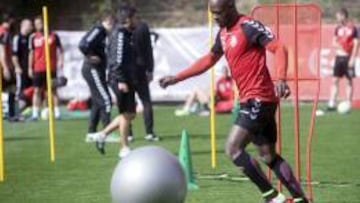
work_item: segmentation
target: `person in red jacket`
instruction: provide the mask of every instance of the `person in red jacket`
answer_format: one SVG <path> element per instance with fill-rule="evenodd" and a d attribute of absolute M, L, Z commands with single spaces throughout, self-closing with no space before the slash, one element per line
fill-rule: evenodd
<path fill-rule="evenodd" d="M 7 117 L 9 121 L 18 121 L 18 115 L 16 115 L 16 111 L 15 88 L 16 83 L 15 74 L 14 68 L 11 59 L 12 54 L 11 52 L 12 42 L 11 29 L 15 22 L 15 17 L 10 13 L 4 12 L 1 17 L 3 18 L 0 24 L 0 70 L 2 73 L 2 77 L 3 91 L 8 93 L 8 113 Z"/>
<path fill-rule="evenodd" d="M 290 166 L 275 150 L 276 137 L 277 132 L 275 114 L 279 98 L 286 98 L 290 93 L 286 80 L 287 58 L 287 51 L 280 41 L 275 38 L 270 29 L 265 26 L 260 22 L 237 12 L 235 4 L 235 0 L 209 0 L 210 9 L 216 21 L 220 27 L 216 42 L 211 51 L 202 57 L 189 67 L 174 76 L 166 76 L 160 79 L 160 86 L 164 88 L 177 83 L 191 77 L 201 74 L 210 68 L 224 55 L 230 67 L 231 74 L 239 91 L 240 104 L 240 112 L 230 132 L 226 145 L 226 153 L 232 161 L 235 166 L 241 169 L 248 178 L 258 187 L 267 203 L 285 203 L 286 199 L 284 195 L 277 191 L 268 180 L 261 169 L 258 162 L 246 152 L 246 146 L 251 142 L 255 144 L 258 149 L 261 160 L 265 162 L 274 172 L 282 183 L 293 197 L 295 202 L 307 203 L 308 201 L 303 192 L 299 183 L 294 176 Z M 274 86 L 267 67 L 266 60 L 266 50 L 275 55 L 275 66 L 278 71 L 279 82 Z"/>
<path fill-rule="evenodd" d="M 336 12 L 336 17 L 339 24 L 336 28 L 333 39 L 333 45 L 336 51 L 336 55 L 333 76 L 333 83 L 330 97 L 327 110 L 331 111 L 336 109 L 336 100 L 338 92 L 340 79 L 345 76 L 347 80 L 346 97 L 346 101 L 351 103 L 352 99 L 353 91 L 352 78 L 355 77 L 355 60 L 358 52 L 359 46 L 359 39 L 360 35 L 357 29 L 353 23 L 349 18 L 349 15 L 347 9 L 343 8 Z"/>
<path fill-rule="evenodd" d="M 34 19 L 34 24 L 36 32 L 30 36 L 29 45 L 29 75 L 33 80 L 34 91 L 33 98 L 33 103 L 32 120 L 39 120 L 39 112 L 42 99 L 41 96 L 46 86 L 46 72 L 45 49 L 44 50 L 45 43 L 43 29 L 43 21 L 41 16 L 39 16 Z M 57 68 L 62 69 L 63 65 L 63 51 L 60 39 L 56 33 L 50 31 L 49 36 L 50 60 L 50 64 L 52 80 L 56 78 Z M 60 119 L 60 111 L 58 105 L 58 99 L 56 90 L 55 88 L 53 92 L 54 104 L 54 115 L 56 119 Z"/>
<path fill-rule="evenodd" d="M 225 65 L 222 69 L 222 74 L 216 82 L 215 97 L 215 113 L 227 113 L 231 112 L 233 105 L 234 99 L 233 82 L 228 69 Z M 184 106 L 180 109 L 175 110 L 175 116 L 184 116 L 189 115 L 193 112 L 197 112 L 201 116 L 205 116 L 209 115 L 209 106 L 210 100 L 209 102 L 210 97 L 208 91 L 209 90 L 204 90 L 200 88 L 196 87 L 189 95 L 186 100 Z M 196 105 L 195 109 L 192 108 Z"/>

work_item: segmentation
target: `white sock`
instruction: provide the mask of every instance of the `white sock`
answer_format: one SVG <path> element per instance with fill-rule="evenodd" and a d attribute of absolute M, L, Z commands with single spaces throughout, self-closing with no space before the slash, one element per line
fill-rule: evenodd
<path fill-rule="evenodd" d="M 55 118 L 59 118 L 61 114 L 60 111 L 59 107 L 55 107 L 54 110 L 54 114 Z"/>
<path fill-rule="evenodd" d="M 329 100 L 328 105 L 330 108 L 334 108 L 336 105 L 335 101 L 333 100 Z"/>
<path fill-rule="evenodd" d="M 32 111 L 32 117 L 34 118 L 38 118 L 39 116 L 39 107 L 33 106 Z"/>

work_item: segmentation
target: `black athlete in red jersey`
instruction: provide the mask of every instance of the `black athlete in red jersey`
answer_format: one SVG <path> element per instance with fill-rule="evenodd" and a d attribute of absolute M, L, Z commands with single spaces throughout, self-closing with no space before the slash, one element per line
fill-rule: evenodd
<path fill-rule="evenodd" d="M 290 93 L 289 89 L 286 83 L 287 51 L 280 41 L 275 38 L 271 31 L 260 22 L 249 17 L 238 13 L 236 9 L 234 0 L 209 0 L 211 12 L 213 13 L 214 19 L 220 26 L 220 30 L 217 37 L 216 42 L 211 51 L 188 68 L 174 76 L 167 76 L 160 79 L 160 84 L 163 88 L 204 72 L 211 67 L 224 55 L 228 62 L 232 76 L 239 90 L 241 107 L 238 117 L 229 135 L 226 147 L 226 153 L 237 167 L 241 168 L 249 178 L 260 189 L 267 203 L 282 203 L 286 201 L 286 198 L 274 188 L 265 176 L 256 160 L 249 155 L 245 149 L 248 143 L 252 142 L 258 147 L 261 159 L 272 169 L 282 183 L 286 186 L 290 193 L 297 202 L 308 202 L 288 163 L 276 152 L 275 147 L 277 130 L 276 127 L 275 115 L 278 99 L 283 97 L 287 97 Z M 279 83 L 275 86 L 272 82 L 266 63 L 266 49 L 275 55 L 278 72 Z"/>

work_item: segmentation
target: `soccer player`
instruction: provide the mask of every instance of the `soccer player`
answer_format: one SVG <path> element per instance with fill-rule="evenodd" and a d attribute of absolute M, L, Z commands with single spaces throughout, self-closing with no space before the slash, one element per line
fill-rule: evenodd
<path fill-rule="evenodd" d="M 220 27 L 215 44 L 210 52 L 201 58 L 188 68 L 173 76 L 166 76 L 160 79 L 160 85 L 164 88 L 170 85 L 173 85 L 190 77 L 198 75 L 204 72 L 214 65 L 224 54 L 229 64 L 232 76 L 238 88 L 241 107 L 238 117 L 230 132 L 226 145 L 226 153 L 229 157 L 236 167 L 240 168 L 249 179 L 258 187 L 267 203 L 282 203 L 286 202 L 285 196 L 277 191 L 266 178 L 259 165 L 256 159 L 252 158 L 246 150 L 246 146 L 251 142 L 257 146 L 261 159 L 272 169 L 279 179 L 286 187 L 295 200 L 295 202 L 308 202 L 288 163 L 276 152 L 275 147 L 277 130 L 276 128 L 275 113 L 279 98 L 287 97 L 290 93 L 286 80 L 287 57 L 285 48 L 280 41 L 276 39 L 269 29 L 260 22 L 249 17 L 238 13 L 236 9 L 234 0 L 209 0 L 210 8 L 215 20 Z M 275 55 L 278 74 L 280 81 L 274 86 L 267 68 L 266 61 L 266 51 L 270 51 Z"/>
<path fill-rule="evenodd" d="M 143 116 L 145 127 L 146 134 L 145 136 L 145 140 L 152 141 L 159 141 L 160 139 L 154 132 L 154 120 L 152 104 L 150 92 L 149 87 L 149 83 L 153 80 L 154 62 L 153 55 L 153 51 L 151 43 L 151 35 L 150 30 L 147 24 L 143 21 L 139 20 L 136 8 L 127 5 L 120 8 L 120 12 L 127 13 L 129 14 L 128 18 L 128 22 L 133 34 L 133 42 L 135 53 L 135 66 L 132 68 L 136 70 L 134 83 L 134 87 L 135 91 L 138 95 L 144 107 Z M 133 139 L 131 135 L 130 140 Z"/>
<path fill-rule="evenodd" d="M 121 149 L 119 153 L 119 157 L 122 158 L 128 155 L 131 151 L 128 145 L 128 138 L 131 120 L 132 121 L 135 117 L 136 108 L 134 82 L 136 79 L 135 58 L 135 52 L 132 41 L 132 34 L 133 28 L 129 18 L 132 14 L 129 10 L 120 10 L 117 15 L 117 21 L 118 23 L 109 36 L 109 41 L 107 49 L 109 74 L 108 77 L 109 83 L 111 88 L 115 94 L 117 101 L 118 110 L 120 115 L 113 120 L 103 131 L 96 133 L 94 137 L 97 142 L 97 149 L 102 153 L 104 153 L 104 145 L 105 139 L 111 129 L 118 127 L 121 135 Z"/>
<path fill-rule="evenodd" d="M 81 51 L 85 57 L 84 63 L 82 69 L 82 73 L 89 87 L 91 94 L 92 105 L 89 120 L 88 133 L 86 139 L 88 141 L 90 141 L 93 133 L 97 132 L 97 126 L 100 118 L 105 128 L 110 122 L 111 104 L 111 98 L 107 87 L 106 78 L 106 56 L 105 51 L 107 34 L 110 32 L 113 26 L 113 16 L 111 12 L 105 12 L 102 17 L 100 23 L 94 25 L 89 32 L 87 32 L 81 41 L 79 47 Z"/>
<path fill-rule="evenodd" d="M 42 93 L 45 89 L 46 85 L 46 69 L 45 52 L 44 48 L 45 44 L 43 29 L 43 21 L 41 16 L 37 16 L 34 20 L 34 24 L 36 32 L 30 36 L 29 45 L 29 75 L 33 80 L 34 92 L 33 99 L 32 120 L 39 120 L 39 112 L 42 99 Z M 50 60 L 51 71 L 51 75 L 52 79 L 56 79 L 57 69 L 63 69 L 63 51 L 60 39 L 56 33 L 50 31 L 49 36 Z M 60 119 L 60 114 L 59 103 L 56 90 L 54 89 L 53 93 L 54 111 L 54 115 L 56 119 Z"/>
<path fill-rule="evenodd" d="M 349 18 L 348 11 L 344 8 L 343 8 L 336 12 L 336 18 L 339 24 L 336 28 L 333 39 L 333 45 L 336 51 L 336 55 L 333 76 L 333 81 L 330 98 L 328 104 L 327 110 L 331 111 L 336 109 L 336 100 L 338 92 L 339 86 L 339 81 L 343 76 L 347 79 L 346 95 L 346 99 L 348 102 L 352 102 L 353 89 L 352 78 L 356 77 L 355 76 L 355 60 L 358 52 L 359 46 L 359 34 L 357 29 L 353 23 Z"/>
<path fill-rule="evenodd" d="M 13 38 L 12 51 L 12 61 L 14 65 L 16 76 L 16 97 L 19 105 L 19 109 L 22 109 L 32 103 L 26 97 L 23 93 L 24 90 L 32 87 L 32 81 L 28 74 L 28 68 L 29 62 L 28 64 L 29 44 L 29 37 L 33 29 L 32 23 L 30 19 L 22 19 L 20 27 L 20 32 Z"/>
<path fill-rule="evenodd" d="M 13 15 L 9 13 L 5 13 L 2 15 L 3 21 L 0 26 L 0 66 L 2 73 L 2 78 L 3 88 L 8 94 L 8 121 L 17 121 L 15 106 L 16 106 L 15 97 L 15 77 L 13 65 L 11 61 L 11 35 L 10 31 L 15 21 L 15 19 Z"/>

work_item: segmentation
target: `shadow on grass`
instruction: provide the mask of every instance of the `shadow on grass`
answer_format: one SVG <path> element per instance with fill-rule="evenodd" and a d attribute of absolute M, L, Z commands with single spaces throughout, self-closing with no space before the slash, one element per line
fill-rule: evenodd
<path fill-rule="evenodd" d="M 245 182 L 250 180 L 245 176 L 243 175 L 237 175 L 224 173 L 204 174 L 195 173 L 195 177 L 196 175 L 197 179 L 204 180 L 206 180 L 225 181 L 230 182 Z M 312 181 L 311 184 L 314 187 L 322 188 L 335 187 L 345 187 L 343 188 L 350 187 L 360 187 L 360 183 L 359 182 L 339 181 L 330 181 L 326 180 L 322 181 L 318 181 Z M 303 180 L 302 185 L 306 185 L 308 183 L 304 181 Z M 274 178 L 273 181 L 277 181 Z"/>
<path fill-rule="evenodd" d="M 163 140 L 180 140 L 181 138 L 181 132 L 177 134 L 166 134 L 168 133 L 159 134 Z M 189 137 L 191 140 L 200 139 L 208 140 L 210 139 L 210 135 L 208 134 L 196 134 L 188 133 Z M 220 140 L 225 139 L 225 137 L 223 136 L 217 136 L 217 138 L 215 139 Z"/>
<path fill-rule="evenodd" d="M 27 137 L 7 137 L 3 139 L 8 142 L 8 141 L 12 142 L 10 141 L 28 141 L 39 140 L 43 139 L 43 137 L 35 136 L 31 136 Z"/>

